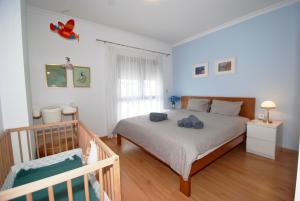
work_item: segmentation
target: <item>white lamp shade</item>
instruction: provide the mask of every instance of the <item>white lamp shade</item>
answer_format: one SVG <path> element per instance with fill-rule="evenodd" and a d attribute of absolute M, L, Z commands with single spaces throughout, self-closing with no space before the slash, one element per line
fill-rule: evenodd
<path fill-rule="evenodd" d="M 261 108 L 266 109 L 275 109 L 276 108 L 276 104 L 272 101 L 265 101 L 261 103 Z"/>

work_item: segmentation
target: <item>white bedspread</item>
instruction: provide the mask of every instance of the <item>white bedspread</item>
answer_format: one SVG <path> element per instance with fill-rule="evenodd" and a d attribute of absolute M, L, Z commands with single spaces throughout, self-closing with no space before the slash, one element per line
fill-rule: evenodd
<path fill-rule="evenodd" d="M 168 120 L 157 122 L 151 122 L 149 119 L 149 115 L 135 117 L 122 120 L 115 126 L 114 133 L 118 133 L 136 143 L 166 163 L 186 180 L 188 179 L 192 164 L 197 159 L 198 155 L 202 154 L 211 149 L 220 145 L 226 141 L 245 132 L 248 119 L 243 117 L 237 117 L 227 116 L 202 112 L 197 112 L 186 110 L 172 110 L 168 112 Z M 182 128 L 177 126 L 177 120 L 187 117 L 192 114 L 195 115 L 204 123 L 204 129 Z"/>

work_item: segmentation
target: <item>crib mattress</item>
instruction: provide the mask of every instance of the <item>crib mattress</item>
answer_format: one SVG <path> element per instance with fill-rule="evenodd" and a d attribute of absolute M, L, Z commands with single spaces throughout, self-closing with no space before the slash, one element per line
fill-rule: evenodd
<path fill-rule="evenodd" d="M 21 169 L 17 174 L 12 187 L 15 187 L 29 183 L 35 181 L 61 173 L 74 169 L 81 167 L 83 165 L 80 157 L 76 155 L 63 161 L 58 163 L 43 167 L 31 169 Z M 84 183 L 83 176 L 73 179 L 72 178 L 73 196 L 74 200 L 85 200 Z M 65 181 L 64 183 L 58 184 L 53 186 L 54 194 L 56 201 L 63 201 L 68 200 L 67 185 Z M 43 189 L 32 194 L 34 200 L 45 201 L 49 201 L 48 193 L 48 189 Z M 96 195 L 92 187 L 89 182 L 89 188 L 90 200 L 93 201 L 99 200 Z M 14 199 L 12 201 L 26 201 L 25 196 Z"/>

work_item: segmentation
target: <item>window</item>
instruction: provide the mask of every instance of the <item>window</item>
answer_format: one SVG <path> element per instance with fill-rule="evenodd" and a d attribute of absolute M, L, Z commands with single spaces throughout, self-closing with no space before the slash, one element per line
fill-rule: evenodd
<path fill-rule="evenodd" d="M 118 119 L 119 119 L 146 114 L 155 111 L 160 111 L 162 108 L 162 75 L 161 66 L 158 58 L 150 58 L 139 56 L 133 56 L 117 55 L 116 65 L 117 69 L 117 89 L 118 97 L 117 101 L 118 113 Z"/>

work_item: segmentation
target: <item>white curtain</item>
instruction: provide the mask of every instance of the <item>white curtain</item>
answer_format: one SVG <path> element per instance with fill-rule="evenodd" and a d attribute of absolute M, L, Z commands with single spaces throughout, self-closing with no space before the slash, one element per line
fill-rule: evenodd
<path fill-rule="evenodd" d="M 106 106 L 107 104 L 106 110 L 108 134 L 111 134 L 114 127 L 118 121 L 124 118 L 147 114 L 151 112 L 158 112 L 163 110 L 163 85 L 162 76 L 163 68 L 163 56 L 151 54 L 139 51 L 108 46 L 107 49 L 107 54 L 108 62 L 106 65 Z"/>

